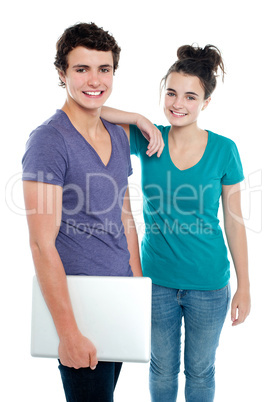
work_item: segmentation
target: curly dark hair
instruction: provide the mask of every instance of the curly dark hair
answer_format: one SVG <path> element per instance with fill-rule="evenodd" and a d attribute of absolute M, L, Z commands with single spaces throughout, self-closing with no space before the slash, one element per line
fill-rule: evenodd
<path fill-rule="evenodd" d="M 101 51 L 112 51 L 114 67 L 114 73 L 118 66 L 119 59 L 121 50 L 113 36 L 99 27 L 94 23 L 78 23 L 66 29 L 62 35 L 58 40 L 56 46 L 57 51 L 54 64 L 58 72 L 66 73 L 68 66 L 68 55 L 75 47 L 82 46 L 91 49 Z M 60 86 L 65 87 L 65 83 L 60 78 Z"/>
<path fill-rule="evenodd" d="M 169 74 L 173 72 L 180 72 L 186 75 L 192 75 L 198 77 L 202 85 L 205 92 L 205 100 L 209 97 L 215 89 L 217 81 L 216 82 L 218 68 L 220 68 L 222 73 L 222 81 L 224 78 L 225 70 L 223 61 L 220 50 L 216 46 L 210 45 L 206 45 L 204 49 L 196 46 L 185 45 L 178 48 L 177 55 L 178 60 L 170 67 L 166 75 L 162 80 L 162 84 L 165 86 Z"/>

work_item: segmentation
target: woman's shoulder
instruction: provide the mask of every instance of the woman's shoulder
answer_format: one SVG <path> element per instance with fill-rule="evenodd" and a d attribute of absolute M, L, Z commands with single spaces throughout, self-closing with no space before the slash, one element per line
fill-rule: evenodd
<path fill-rule="evenodd" d="M 213 146 L 218 146 L 218 147 L 231 150 L 231 149 L 236 148 L 236 143 L 230 138 L 220 134 L 218 134 L 212 131 L 208 130 L 207 130 L 209 134 L 209 139 Z"/>
<path fill-rule="evenodd" d="M 169 133 L 171 126 L 169 125 L 167 126 L 154 124 L 162 134 L 163 135 L 167 135 Z"/>
<path fill-rule="evenodd" d="M 214 139 L 216 141 L 222 143 L 228 143 L 230 144 L 235 142 L 230 138 L 221 134 L 216 133 L 210 130 L 206 130 Z"/>

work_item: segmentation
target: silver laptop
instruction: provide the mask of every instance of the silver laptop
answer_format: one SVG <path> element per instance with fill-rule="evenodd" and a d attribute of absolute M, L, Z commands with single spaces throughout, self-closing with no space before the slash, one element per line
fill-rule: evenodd
<path fill-rule="evenodd" d="M 150 358 L 151 328 L 151 279 L 140 277 L 112 277 L 78 276 L 67 276 L 68 287 L 72 305 L 77 324 L 82 334 L 90 339 L 97 349 L 97 356 L 99 361 L 127 362 L 148 362 Z M 50 313 L 41 292 L 36 276 L 33 279 L 32 312 L 31 343 L 31 354 L 35 357 L 58 357 L 59 339 Z"/>

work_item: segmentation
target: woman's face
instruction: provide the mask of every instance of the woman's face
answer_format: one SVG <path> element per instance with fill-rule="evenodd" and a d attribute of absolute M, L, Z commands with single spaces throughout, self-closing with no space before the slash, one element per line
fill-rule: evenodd
<path fill-rule="evenodd" d="M 210 101 L 210 97 L 205 100 L 204 98 L 205 92 L 198 77 L 175 72 L 173 72 L 167 77 L 166 84 L 164 106 L 164 112 L 168 120 L 172 126 L 182 127 L 195 124 L 201 111 L 205 109 Z"/>

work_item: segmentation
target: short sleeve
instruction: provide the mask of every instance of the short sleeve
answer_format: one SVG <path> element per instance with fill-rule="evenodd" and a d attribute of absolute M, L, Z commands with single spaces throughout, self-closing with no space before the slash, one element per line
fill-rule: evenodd
<path fill-rule="evenodd" d="M 236 145 L 233 141 L 229 142 L 230 146 L 228 161 L 225 167 L 225 171 L 223 176 L 222 179 L 222 184 L 225 185 L 232 185 L 240 182 L 245 179 L 244 178 L 243 170 L 241 161 L 239 153 Z"/>
<path fill-rule="evenodd" d="M 27 142 L 25 153 L 22 160 L 23 173 L 22 174 L 22 180 L 27 181 L 36 181 L 63 186 L 64 184 L 67 167 L 67 153 L 64 140 L 61 135 L 52 127 L 46 125 L 42 125 L 32 132 Z"/>
<path fill-rule="evenodd" d="M 138 127 L 134 125 L 130 125 L 130 150 L 131 154 L 138 156 L 140 155 L 142 149 L 145 153 L 147 150 L 148 142 L 144 137 L 141 131 Z"/>

